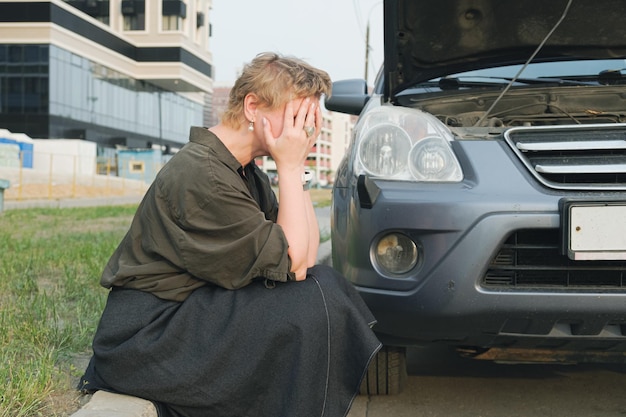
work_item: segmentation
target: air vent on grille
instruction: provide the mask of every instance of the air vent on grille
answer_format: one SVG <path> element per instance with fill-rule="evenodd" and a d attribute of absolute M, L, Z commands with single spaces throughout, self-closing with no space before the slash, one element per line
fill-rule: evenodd
<path fill-rule="evenodd" d="M 555 126 L 514 128 L 505 132 L 505 139 L 533 175 L 546 186 L 557 189 L 608 190 L 626 190 L 626 124 L 603 124 L 597 125 Z"/>
<path fill-rule="evenodd" d="M 487 271 L 482 280 L 482 285 L 491 289 L 510 290 L 545 290 L 585 292 L 610 291 L 626 292 L 626 261 L 574 261 L 560 253 L 559 244 L 560 233 L 558 229 L 530 229 L 515 232 L 507 239 L 491 262 Z"/>

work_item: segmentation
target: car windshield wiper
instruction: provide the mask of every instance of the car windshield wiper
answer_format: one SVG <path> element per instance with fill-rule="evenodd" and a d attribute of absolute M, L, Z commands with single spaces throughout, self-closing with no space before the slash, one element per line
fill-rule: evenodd
<path fill-rule="evenodd" d="M 598 74 L 598 83 L 605 85 L 624 84 L 626 80 L 622 74 L 626 69 L 625 67 L 620 69 L 609 69 L 602 71 Z"/>
<path fill-rule="evenodd" d="M 502 85 L 506 85 L 511 82 L 514 78 L 506 77 L 484 76 L 474 76 L 467 79 L 452 77 L 447 77 L 439 79 L 439 87 L 443 90 L 449 90 L 462 88 L 483 87 L 490 87 Z M 585 85 L 598 85 L 597 81 L 588 81 L 567 79 L 563 78 L 547 77 L 541 77 L 537 78 L 519 78 L 515 79 L 515 83 L 530 85 L 545 85 L 564 86 L 572 85 L 576 86 Z M 485 81 L 487 80 L 494 80 L 492 81 Z"/>

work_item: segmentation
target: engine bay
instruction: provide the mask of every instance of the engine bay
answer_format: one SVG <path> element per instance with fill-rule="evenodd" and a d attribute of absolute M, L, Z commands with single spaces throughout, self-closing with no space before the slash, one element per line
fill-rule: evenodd
<path fill-rule="evenodd" d="M 626 86 L 560 86 L 558 87 L 522 87 L 510 89 L 503 97 L 499 98 L 500 90 L 479 90 L 471 89 L 456 91 L 453 95 L 449 92 L 421 94 L 409 96 L 410 106 L 432 114 L 450 128 L 538 126 L 607 123 L 626 123 Z M 495 100 L 497 104 L 491 109 Z"/>

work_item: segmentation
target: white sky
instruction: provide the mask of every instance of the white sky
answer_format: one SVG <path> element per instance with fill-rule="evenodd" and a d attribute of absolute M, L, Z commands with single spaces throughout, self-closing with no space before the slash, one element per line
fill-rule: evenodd
<path fill-rule="evenodd" d="M 383 60 L 383 0 L 214 0 L 209 18 L 212 25 L 211 49 L 213 56 L 215 85 L 232 85 L 243 64 L 251 60 L 257 53 L 270 51 L 301 58 L 313 65 L 328 72 L 333 81 L 350 78 L 365 78 L 365 37 L 368 18 L 370 23 L 368 80 L 371 84 Z"/>

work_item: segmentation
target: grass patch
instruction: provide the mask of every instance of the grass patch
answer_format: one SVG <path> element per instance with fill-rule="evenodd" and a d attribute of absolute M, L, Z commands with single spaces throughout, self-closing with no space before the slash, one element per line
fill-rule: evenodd
<path fill-rule="evenodd" d="M 74 358 L 81 355 L 88 356 L 93 335 L 108 293 L 98 284 L 102 268 L 128 228 L 136 207 L 132 206 L 68 209 L 34 209 L 6 211 L 0 217 L 0 355 L 3 361 L 0 371 L 0 417 L 63 416 L 71 414 L 77 406 L 70 404 L 55 404 L 71 402 L 69 392 L 77 400 L 74 386 L 83 370 L 76 367 Z"/>
<path fill-rule="evenodd" d="M 37 416 L 66 417 L 75 412 L 80 402 L 75 386 L 84 369 L 85 359 L 90 356 L 92 338 L 106 301 L 107 291 L 100 286 L 99 279 L 103 268 L 129 226 L 137 206 L 106 206 L 66 209 L 30 209 L 5 211 L 0 216 L 0 359 L 0 417 L 30 417 Z M 330 189 L 313 189 L 311 195 L 317 208 L 330 205 Z"/>
<path fill-rule="evenodd" d="M 332 193 L 331 189 L 323 188 L 311 188 L 310 191 L 312 200 L 316 208 L 321 208 L 330 206 L 331 202 Z"/>

